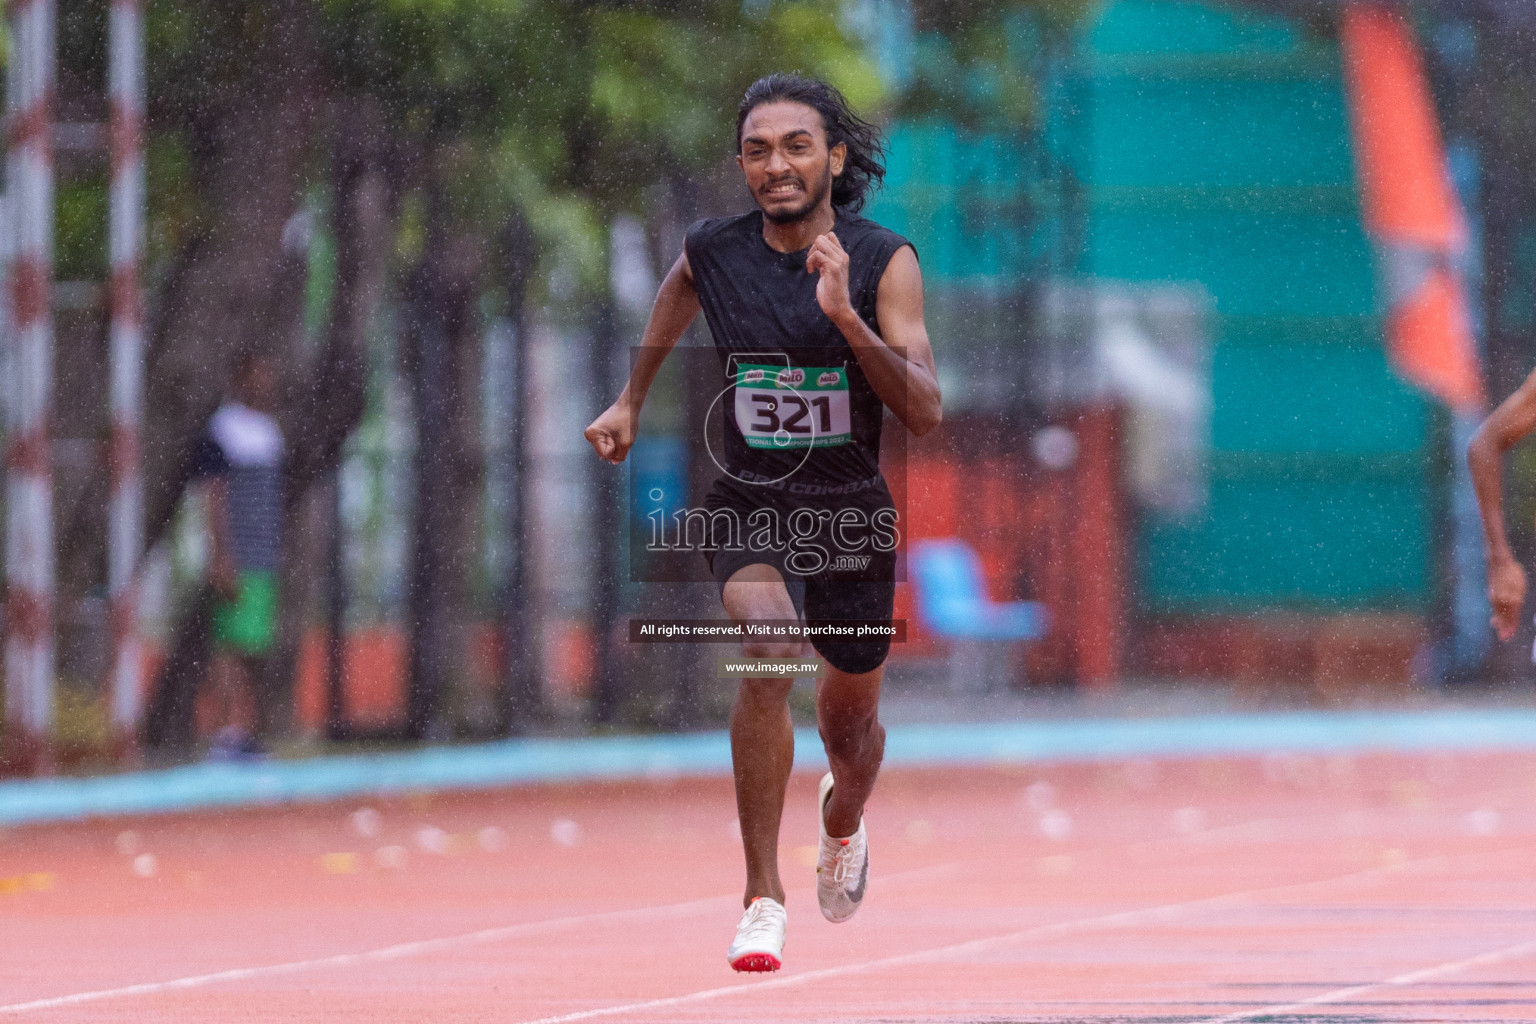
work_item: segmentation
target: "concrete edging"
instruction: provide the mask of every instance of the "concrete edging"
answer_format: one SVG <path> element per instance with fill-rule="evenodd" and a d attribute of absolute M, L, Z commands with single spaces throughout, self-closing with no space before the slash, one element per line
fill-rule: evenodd
<path fill-rule="evenodd" d="M 472 790 L 524 784 L 720 775 L 731 771 L 727 733 L 703 733 L 563 739 L 535 738 L 397 752 L 249 764 L 209 763 L 99 777 L 16 780 L 0 783 L 0 825 L 21 825 L 111 817 L 308 803 L 427 790 Z M 952 766 L 1260 754 L 1268 752 L 1476 752 L 1536 750 L 1536 710 L 1441 710 L 1401 712 L 1296 712 L 1142 718 L 1030 720 L 1021 722 L 890 726 L 885 760 L 888 766 Z M 824 770 L 825 762 L 815 730 L 797 730 L 796 770 Z"/>

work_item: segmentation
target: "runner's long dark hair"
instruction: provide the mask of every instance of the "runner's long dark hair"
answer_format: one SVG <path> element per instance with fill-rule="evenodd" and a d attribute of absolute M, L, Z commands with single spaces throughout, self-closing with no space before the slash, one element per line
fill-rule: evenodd
<path fill-rule="evenodd" d="M 869 192 L 882 184 L 885 173 L 884 139 L 879 127 L 858 117 L 839 90 L 823 81 L 789 73 L 774 73 L 759 79 L 748 88 L 738 108 L 737 145 L 739 150 L 744 122 L 753 109 L 762 104 L 779 101 L 798 102 L 810 107 L 821 115 L 826 130 L 828 149 L 842 143 L 848 149 L 842 173 L 833 179 L 830 196 L 834 206 L 854 213 L 862 209 Z"/>

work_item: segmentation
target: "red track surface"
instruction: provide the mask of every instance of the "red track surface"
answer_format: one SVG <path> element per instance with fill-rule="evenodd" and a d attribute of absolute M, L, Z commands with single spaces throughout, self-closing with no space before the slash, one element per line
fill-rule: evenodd
<path fill-rule="evenodd" d="M 379 803 L 380 832 L 360 837 L 347 805 L 15 830 L 0 835 L 0 1017 L 47 1021 L 753 1021 L 1309 1021 L 1536 1020 L 1536 757 L 1283 758 L 887 773 L 868 812 L 873 865 L 866 908 L 850 924 L 830 926 L 816 912 L 807 849 L 815 840 L 813 777 L 794 779 L 782 858 L 790 890 L 786 969 L 772 976 L 734 976 L 723 959 L 739 910 L 739 867 L 729 779 L 547 788 Z"/>

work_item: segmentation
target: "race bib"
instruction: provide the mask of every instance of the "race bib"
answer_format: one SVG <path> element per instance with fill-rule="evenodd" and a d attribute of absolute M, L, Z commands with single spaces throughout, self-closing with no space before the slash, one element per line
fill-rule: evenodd
<path fill-rule="evenodd" d="M 841 367 L 791 367 L 738 363 L 735 378 L 735 420 L 749 447 L 778 450 L 841 445 L 851 441 L 851 423 L 847 372 Z"/>

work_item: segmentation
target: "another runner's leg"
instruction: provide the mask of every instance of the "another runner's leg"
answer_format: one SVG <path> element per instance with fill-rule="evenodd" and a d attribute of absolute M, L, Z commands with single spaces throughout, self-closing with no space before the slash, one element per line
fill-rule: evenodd
<path fill-rule="evenodd" d="M 731 718 L 731 737 L 738 810 L 747 869 L 745 904 L 762 895 L 782 903 L 785 897 L 777 866 L 778 836 L 786 789 L 793 762 L 793 727 L 787 702 L 792 680 L 777 678 L 742 679 Z M 769 619 L 791 621 L 799 618 L 781 576 L 772 566 L 753 564 L 735 572 L 722 592 L 726 611 L 735 622 Z M 743 643 L 744 658 L 791 657 L 801 653 L 799 641 L 754 640 Z"/>

